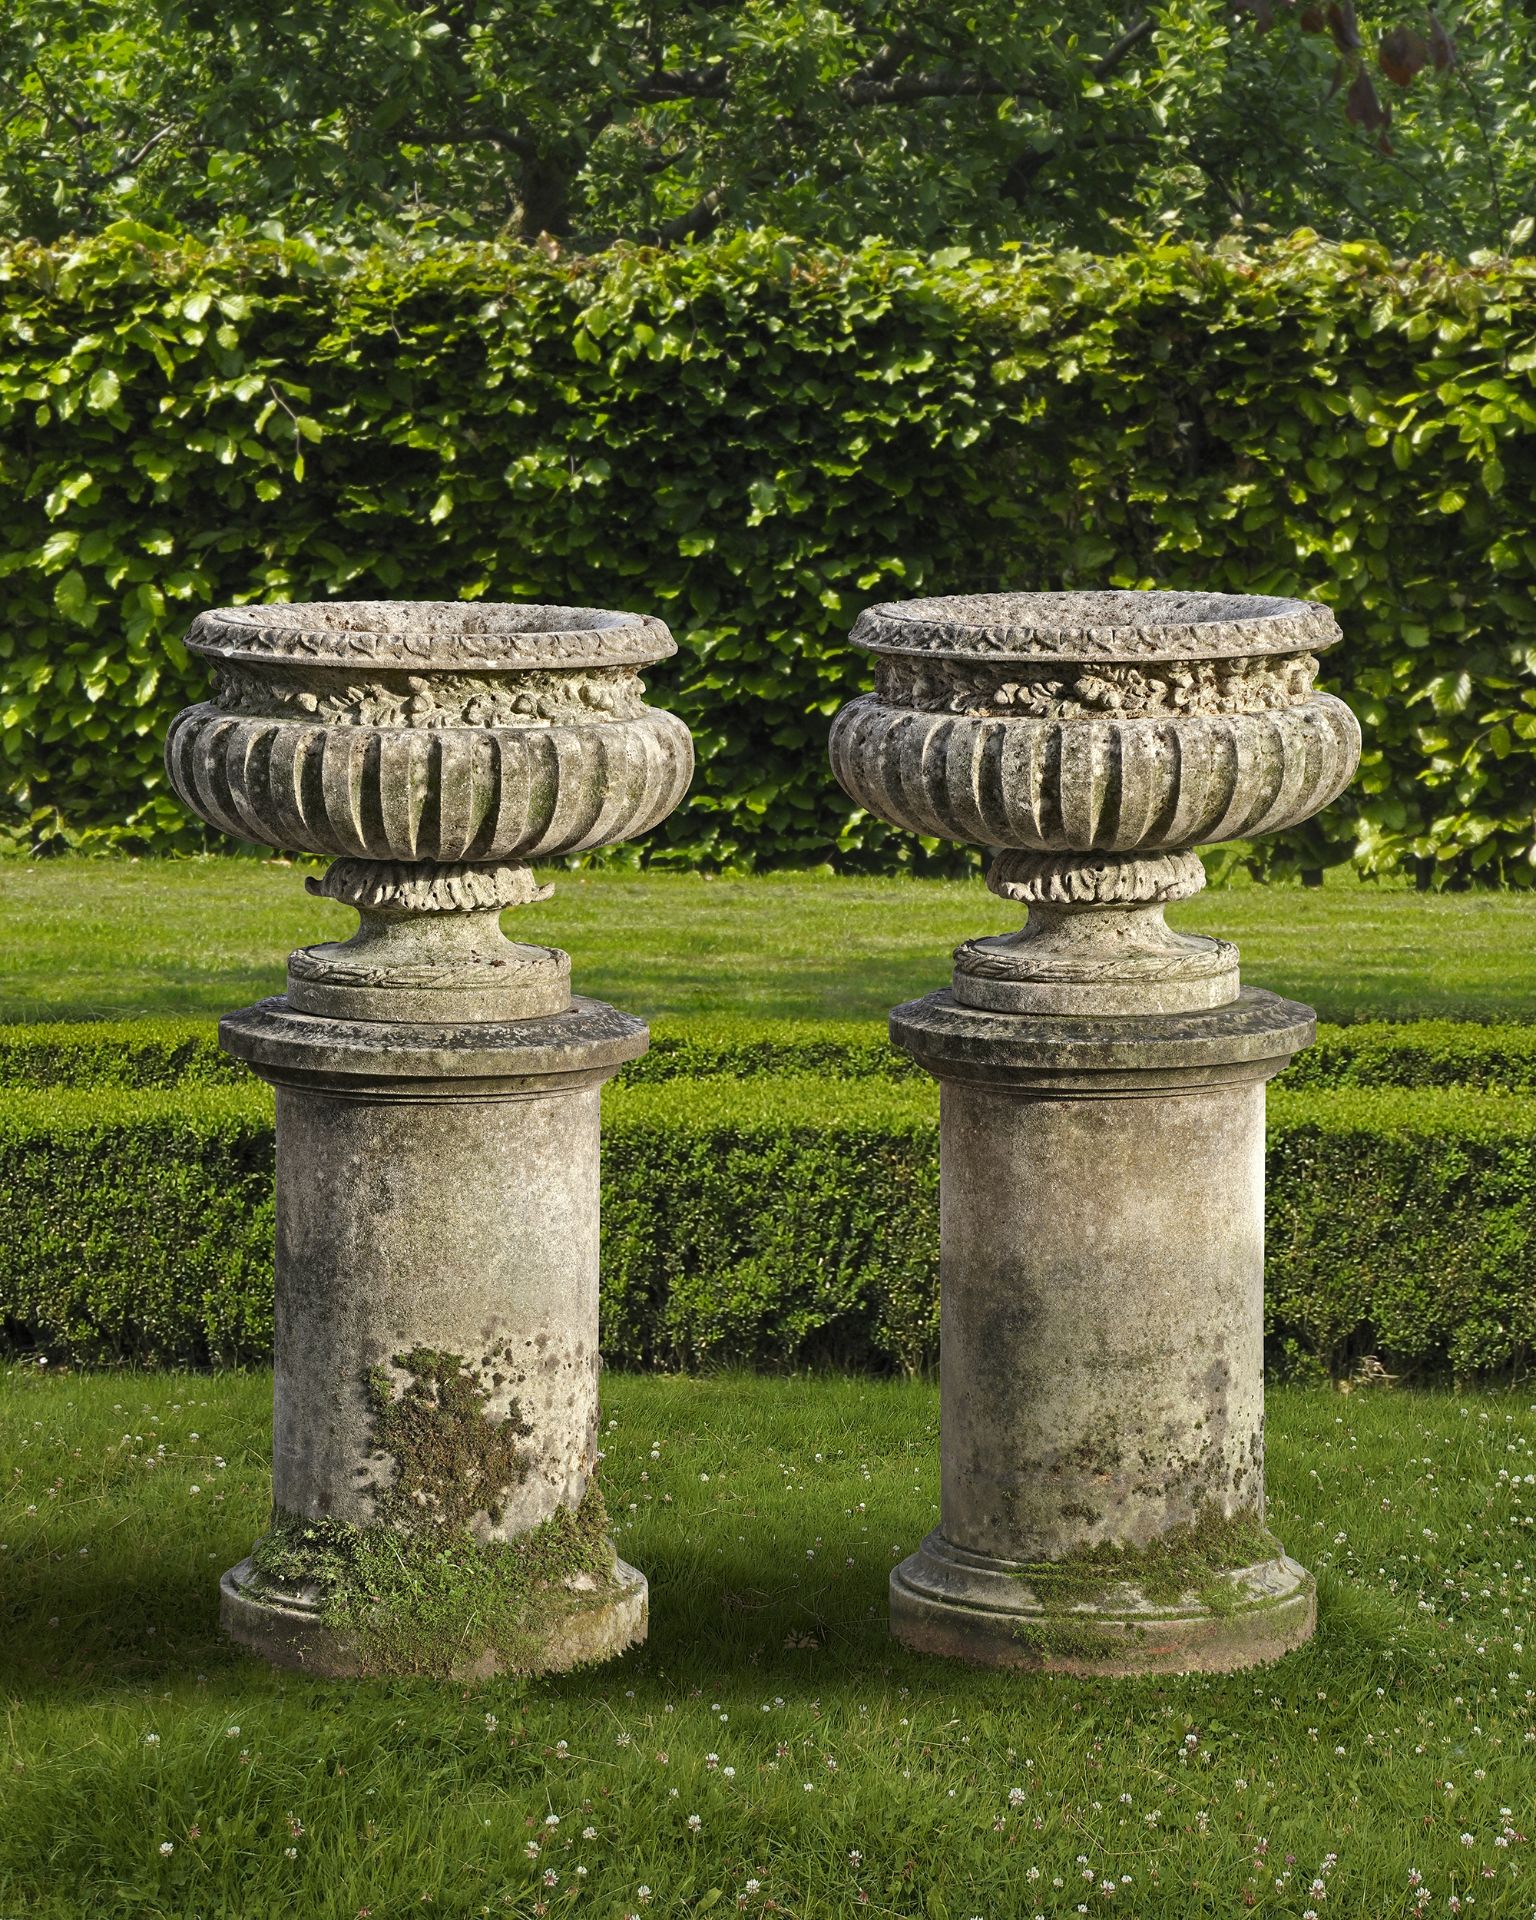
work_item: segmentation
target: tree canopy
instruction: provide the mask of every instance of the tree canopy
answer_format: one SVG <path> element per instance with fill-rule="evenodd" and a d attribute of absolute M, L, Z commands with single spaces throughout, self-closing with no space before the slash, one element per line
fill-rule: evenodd
<path fill-rule="evenodd" d="M 130 217 L 163 228 L 262 227 L 353 238 L 402 233 L 540 237 L 584 248 L 623 238 L 669 243 L 725 226 L 776 226 L 842 244 L 873 233 L 919 247 L 1025 241 L 1112 250 L 1140 230 L 1315 229 L 1454 254 L 1519 244 L 1536 183 L 1536 6 L 1525 0 L 1450 0 L 1438 11 L 1384 3 L 1307 5 L 1297 0 L 1172 0 L 1117 8 L 1069 0 L 441 0 L 76 0 L 11 0 L 0 35 L 0 226 L 48 241 Z"/>

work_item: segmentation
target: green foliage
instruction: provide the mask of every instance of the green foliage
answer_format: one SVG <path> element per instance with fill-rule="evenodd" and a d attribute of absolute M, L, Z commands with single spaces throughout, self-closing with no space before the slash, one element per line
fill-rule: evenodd
<path fill-rule="evenodd" d="M 937 1094 L 929 1082 L 863 1079 L 852 1096 L 837 1079 L 765 1075 L 610 1088 L 604 1095 L 603 1352 L 617 1366 L 670 1368 L 843 1366 L 916 1372 L 937 1356 Z M 1272 1359 L 1294 1369 L 1345 1373 L 1368 1351 L 1398 1370 L 1516 1374 L 1536 1348 L 1536 1299 L 1528 1280 L 1536 1234 L 1536 1114 L 1529 1099 L 1455 1088 L 1346 1087 L 1336 1091 L 1276 1089 L 1271 1098 L 1266 1314 Z M 266 1089 L 194 1087 L 146 1092 L 50 1090 L 12 1095 L 0 1128 L 0 1310 L 9 1342 L 88 1360 L 240 1362 L 262 1358 L 271 1344 L 271 1113 Z"/>
<path fill-rule="evenodd" d="M 1153 223 L 1212 238 L 1235 220 L 1285 229 L 1304 223 L 1409 248 L 1500 246 L 1536 182 L 1536 53 L 1529 11 L 1490 0 L 1448 0 L 1443 18 L 1400 0 L 1299 8 L 1263 0 L 1175 0 L 1124 11 L 1079 0 L 974 0 L 961 12 L 936 0 L 715 0 L 563 0 L 352 0 L 344 9 L 320 0 L 82 0 L 64 19 L 48 0 L 11 0 L 0 36 L 7 111 L 0 125 L 0 220 L 37 238 L 92 231 L 116 216 L 177 228 L 229 225 L 341 233 L 398 232 L 676 240 L 721 228 L 777 226 L 847 245 L 875 232 L 918 246 L 1027 240 L 1104 248 Z"/>
<path fill-rule="evenodd" d="M 683 1081 L 821 1077 L 837 1085 L 853 1080 L 928 1080 L 908 1055 L 890 1045 L 883 1021 L 692 1017 L 653 1019 L 649 1052 L 619 1070 L 617 1085 L 628 1087 Z M 1536 1024 L 1481 1024 L 1447 1020 L 1320 1025 L 1315 1044 L 1296 1057 L 1277 1084 L 1282 1088 L 1449 1087 L 1509 1094 L 1536 1092 Z M 132 1021 L 68 1022 L 0 1026 L 0 1089 L 152 1090 L 232 1084 L 253 1092 L 248 1069 L 220 1050 L 212 1021 L 149 1019 Z"/>
<path fill-rule="evenodd" d="M 828 717 L 868 676 L 843 639 L 859 608 L 880 597 L 988 586 L 1179 585 L 1320 595 L 1336 606 L 1347 640 L 1326 671 L 1366 726 L 1363 772 L 1344 802 L 1252 856 L 1276 871 L 1356 857 L 1367 872 L 1416 863 L 1425 881 L 1532 880 L 1536 543 L 1524 512 L 1536 467 L 1536 264 L 1395 265 L 1376 249 L 1297 239 L 1262 256 L 1169 245 L 1107 261 L 1040 255 L 922 260 L 875 243 L 840 257 L 763 233 L 673 255 L 620 249 L 586 262 L 476 246 L 348 257 L 293 243 L 173 247 L 126 225 L 72 252 L 18 246 L 0 260 L 0 570 L 7 597 L 0 740 L 13 832 L 42 849 L 80 841 L 187 847 L 204 840 L 167 792 L 158 754 L 169 714 L 206 689 L 179 639 L 194 610 L 213 603 L 376 594 L 571 599 L 648 607 L 672 622 L 685 650 L 653 689 L 694 728 L 701 766 L 690 802 L 652 839 L 650 857 L 697 864 L 957 865 L 964 854 L 887 828 L 850 808 L 824 766 Z"/>
<path fill-rule="evenodd" d="M 1365 1352 L 1374 1351 L 1393 1368 L 1445 1364 L 1458 1379 L 1480 1372 L 1522 1372 L 1536 1349 L 1536 1291 L 1531 1287 L 1532 1249 L 1536 1244 L 1536 1110 L 1530 1100 L 1444 1090 L 1417 1093 L 1380 1088 L 1324 1094 L 1276 1092 L 1271 1096 L 1266 1239 L 1266 1327 L 1276 1358 L 1301 1370 L 1344 1374 Z"/>

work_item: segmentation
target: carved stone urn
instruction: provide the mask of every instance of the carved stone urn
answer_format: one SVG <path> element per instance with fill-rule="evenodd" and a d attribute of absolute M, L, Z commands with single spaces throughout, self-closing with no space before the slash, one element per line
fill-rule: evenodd
<path fill-rule="evenodd" d="M 613 1552 L 597 1484 L 599 1086 L 649 1043 L 643 1022 L 572 993 L 566 954 L 504 937 L 502 909 L 544 897 L 527 863 L 620 841 L 651 829 L 680 802 L 692 773 L 691 737 L 678 719 L 646 705 L 639 671 L 676 651 L 665 625 L 651 617 L 583 608 L 443 603 L 342 602 L 216 610 L 197 618 L 187 645 L 214 668 L 213 699 L 178 714 L 166 741 L 169 778 L 183 803 L 229 835 L 335 859 L 311 889 L 358 910 L 358 933 L 290 956 L 287 993 L 222 1020 L 221 1044 L 277 1088 L 277 1191 L 273 1520 L 271 1530 L 222 1582 L 222 1619 L 231 1636 L 275 1662 L 326 1674 L 425 1671 L 461 1676 L 563 1667 L 612 1654 L 645 1634 L 647 1583 Z"/>
<path fill-rule="evenodd" d="M 1313 1631 L 1315 1586 L 1265 1527 L 1262 1367 L 1264 1085 L 1315 1033 L 1312 1010 L 1241 985 L 1235 947 L 1168 928 L 1163 910 L 1204 885 L 1195 846 L 1265 833 L 1310 817 L 1346 787 L 1359 758 L 1359 730 L 1348 708 L 1313 685 L 1318 654 L 1340 636 L 1321 605 L 1250 596 L 1106 591 L 959 597 L 876 606 L 860 619 L 852 638 L 876 656 L 876 690 L 841 709 L 829 748 L 836 777 L 854 800 L 897 826 L 990 848 L 989 887 L 1029 909 L 1019 933 L 966 941 L 955 953 L 951 987 L 894 1011 L 890 1032 L 941 1084 L 941 1524 L 891 1578 L 892 1631 L 906 1644 L 982 1663 L 1089 1673 L 1238 1668 L 1283 1654 Z"/>

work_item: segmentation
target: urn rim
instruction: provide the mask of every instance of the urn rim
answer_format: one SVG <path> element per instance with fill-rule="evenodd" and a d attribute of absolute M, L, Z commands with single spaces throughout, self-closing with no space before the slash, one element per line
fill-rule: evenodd
<path fill-rule="evenodd" d="M 1247 658 L 1259 655 L 1315 653 L 1337 644 L 1342 637 L 1332 611 L 1321 603 L 1268 595 L 1116 589 L 1112 590 L 939 596 L 881 603 L 861 614 L 850 636 L 853 644 L 877 655 L 959 660 L 1137 662 Z"/>
<path fill-rule="evenodd" d="M 654 616 L 612 609 L 530 602 L 341 600 L 258 604 L 204 610 L 194 621 L 185 640 L 189 651 L 212 661 L 363 670 L 404 670 L 414 673 L 482 671 L 494 673 L 648 665 L 668 658 L 678 650 L 667 625 Z"/>

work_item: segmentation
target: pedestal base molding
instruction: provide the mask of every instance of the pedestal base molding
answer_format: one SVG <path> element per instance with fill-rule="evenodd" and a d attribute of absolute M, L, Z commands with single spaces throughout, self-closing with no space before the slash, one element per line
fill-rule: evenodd
<path fill-rule="evenodd" d="M 224 1574 L 220 1583 L 220 1621 L 229 1638 L 276 1666 L 303 1671 L 323 1678 L 357 1678 L 410 1670 L 395 1662 L 382 1662 L 367 1637 L 329 1621 L 320 1602 L 310 1593 L 277 1590 L 259 1581 L 248 1558 Z M 553 1610 L 534 1644 L 517 1654 L 494 1648 L 478 1648 L 439 1677 L 461 1682 L 482 1681 L 503 1673 L 555 1673 L 603 1661 L 646 1639 L 648 1623 L 648 1584 L 643 1573 L 617 1559 L 610 1591 L 568 1595 L 568 1604 Z"/>
<path fill-rule="evenodd" d="M 1091 1599 L 1049 1606 L 1029 1587 L 1029 1566 L 965 1552 L 936 1532 L 890 1575 L 890 1616 L 892 1636 L 915 1651 L 958 1658 L 977 1665 L 1091 1676 L 1236 1671 L 1275 1660 L 1310 1639 L 1315 1627 L 1316 1595 L 1314 1578 L 1287 1556 L 1216 1573 L 1210 1584 L 1224 1590 L 1216 1606 L 1190 1592 L 1173 1601 L 1150 1599 L 1131 1582 L 1111 1583 Z"/>

